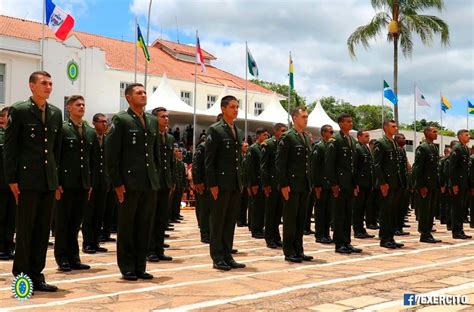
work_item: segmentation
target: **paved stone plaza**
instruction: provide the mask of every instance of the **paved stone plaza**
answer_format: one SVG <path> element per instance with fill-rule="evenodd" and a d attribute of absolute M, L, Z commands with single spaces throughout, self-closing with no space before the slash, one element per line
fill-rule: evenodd
<path fill-rule="evenodd" d="M 410 219 L 411 228 L 405 229 L 413 234 L 397 239 L 407 245 L 401 250 L 388 250 L 380 247 L 377 239 L 353 240 L 353 244 L 364 249 L 362 254 L 342 255 L 334 253 L 334 245 L 315 244 L 313 236 L 305 236 L 305 253 L 314 256 L 315 260 L 301 264 L 291 264 L 283 260 L 282 251 L 265 248 L 265 241 L 251 238 L 247 228 L 236 228 L 235 246 L 239 251 L 234 259 L 247 264 L 247 268 L 228 272 L 220 272 L 212 269 L 208 246 L 200 243 L 194 211 L 188 210 L 182 212 L 186 220 L 176 226 L 167 242 L 172 246 L 166 251 L 175 261 L 148 264 L 148 271 L 156 277 L 151 281 L 126 282 L 121 280 L 116 261 L 115 243 L 103 244 L 110 252 L 92 255 L 81 254 L 82 261 L 92 266 L 92 270 L 58 273 L 53 255 L 53 248 L 49 248 L 45 273 L 47 281 L 59 287 L 60 291 L 56 293 L 37 293 L 24 303 L 13 297 L 11 289 L 11 262 L 0 262 L 0 308 L 7 310 L 32 309 L 48 311 L 55 310 L 82 311 L 90 310 L 137 311 L 159 309 L 182 310 L 236 310 L 240 311 L 259 310 L 307 310 L 320 311 L 367 310 L 395 311 L 408 310 L 431 311 L 474 311 L 474 240 L 453 240 L 445 226 L 437 223 L 435 236 L 444 242 L 437 244 L 419 244 L 413 215 Z M 436 295 L 467 295 L 469 305 L 447 306 L 403 306 L 403 297 L 405 293 Z M 473 234 L 471 229 L 466 229 L 466 234 Z"/>

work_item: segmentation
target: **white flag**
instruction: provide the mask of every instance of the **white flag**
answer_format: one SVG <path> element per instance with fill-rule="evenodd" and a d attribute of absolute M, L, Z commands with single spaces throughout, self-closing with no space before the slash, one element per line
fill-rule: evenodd
<path fill-rule="evenodd" d="M 415 89 L 415 97 L 417 102 L 419 106 L 426 106 L 430 107 L 430 104 L 429 104 L 419 88 L 417 86 Z"/>

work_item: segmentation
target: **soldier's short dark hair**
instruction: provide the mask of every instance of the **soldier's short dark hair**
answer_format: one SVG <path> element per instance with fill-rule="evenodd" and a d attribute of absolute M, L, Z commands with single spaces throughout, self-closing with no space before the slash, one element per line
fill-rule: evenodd
<path fill-rule="evenodd" d="M 286 128 L 287 126 L 285 124 L 281 123 L 277 123 L 273 126 L 273 130 L 276 131 L 277 131 L 282 128 Z"/>
<path fill-rule="evenodd" d="M 405 138 L 405 135 L 401 133 L 398 133 L 394 136 L 394 140 L 397 140 L 401 138 Z"/>
<path fill-rule="evenodd" d="M 67 98 L 66 105 L 70 105 L 74 103 L 75 102 L 80 99 L 81 100 L 85 101 L 83 96 L 81 95 L 72 95 Z"/>
<path fill-rule="evenodd" d="M 339 116 L 337 120 L 338 123 L 340 123 L 344 121 L 344 119 L 351 118 L 352 118 L 352 115 L 351 115 L 347 113 L 343 113 L 340 115 Z"/>
<path fill-rule="evenodd" d="M 450 143 L 450 148 L 452 148 L 458 143 L 460 142 L 457 140 L 452 140 Z"/>
<path fill-rule="evenodd" d="M 331 130 L 332 126 L 330 125 L 326 125 L 328 124 L 324 125 L 321 127 L 321 134 L 322 136 L 324 132 L 325 133 L 329 131 L 330 128 Z"/>
<path fill-rule="evenodd" d="M 297 106 L 299 107 L 295 107 L 291 112 L 291 117 L 293 118 L 299 115 L 301 111 L 302 112 L 306 112 L 307 110 L 308 109 L 304 106 Z"/>
<path fill-rule="evenodd" d="M 383 128 L 384 128 L 390 124 L 392 123 L 396 123 L 396 121 L 392 119 L 390 120 L 385 120 L 383 123 Z"/>
<path fill-rule="evenodd" d="M 235 96 L 229 95 L 228 96 L 224 96 L 221 101 L 221 105 L 220 106 L 224 108 L 228 106 L 229 105 L 231 101 L 236 101 L 238 102 L 237 98 Z"/>
<path fill-rule="evenodd" d="M 164 107 L 158 107 L 156 108 L 155 108 L 152 110 L 152 114 L 156 116 L 157 116 L 159 112 L 167 112 L 167 109 Z"/>
<path fill-rule="evenodd" d="M 457 135 L 458 139 L 460 135 L 464 133 L 468 133 L 470 132 L 466 129 L 460 129 L 457 133 Z"/>
<path fill-rule="evenodd" d="M 362 135 L 366 132 L 368 131 L 366 130 L 359 130 L 357 133 L 357 137 L 363 136 Z"/>
<path fill-rule="evenodd" d="M 424 128 L 423 132 L 425 136 L 429 133 L 430 130 L 436 128 L 432 126 L 428 126 Z"/>
<path fill-rule="evenodd" d="M 93 117 L 93 121 L 95 122 L 99 121 L 99 118 L 104 117 L 106 117 L 106 115 L 102 113 L 96 113 Z"/>
<path fill-rule="evenodd" d="M 7 106 L 3 108 L 0 110 L 0 116 L 5 116 L 9 111 L 10 107 Z"/>
<path fill-rule="evenodd" d="M 257 128 L 256 130 L 256 134 L 257 136 L 263 133 L 269 132 L 264 128 Z"/>
<path fill-rule="evenodd" d="M 38 80 L 39 76 L 45 76 L 51 78 L 51 76 L 48 72 L 44 71 L 36 71 L 32 73 L 31 74 L 29 78 L 29 83 L 34 83 Z"/>
<path fill-rule="evenodd" d="M 143 84 L 139 83 L 134 83 L 127 85 L 127 86 L 125 90 L 125 95 L 130 95 L 135 87 L 144 87 Z"/>
<path fill-rule="evenodd" d="M 222 119 L 223 115 L 222 113 L 219 113 L 216 118 L 216 122 L 218 122 Z"/>

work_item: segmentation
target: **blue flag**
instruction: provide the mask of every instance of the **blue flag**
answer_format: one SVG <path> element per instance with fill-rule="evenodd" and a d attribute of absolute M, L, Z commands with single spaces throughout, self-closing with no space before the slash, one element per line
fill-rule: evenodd
<path fill-rule="evenodd" d="M 398 103 L 398 99 L 393 90 L 389 87 L 388 83 L 384 80 L 384 97 L 389 100 L 389 101 L 395 105 L 399 104 Z"/>

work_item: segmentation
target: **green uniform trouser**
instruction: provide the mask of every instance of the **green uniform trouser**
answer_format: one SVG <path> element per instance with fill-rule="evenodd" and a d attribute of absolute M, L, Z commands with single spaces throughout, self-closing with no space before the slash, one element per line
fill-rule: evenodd
<path fill-rule="evenodd" d="M 213 261 L 214 262 L 224 261 L 233 259 L 231 252 L 233 244 L 236 221 L 240 210 L 240 201 L 241 193 L 239 190 L 227 191 L 223 191 L 219 190 L 217 199 L 215 201 L 210 193 L 210 231 L 211 235 L 210 240 L 210 254 Z"/>
<path fill-rule="evenodd" d="M 263 233 L 264 229 L 265 207 L 265 200 L 264 193 L 261 187 L 259 187 L 256 195 L 252 195 L 251 208 L 251 230 L 252 234 Z"/>
<path fill-rule="evenodd" d="M 169 221 L 169 214 L 170 204 L 171 198 L 170 189 L 166 188 L 161 188 L 156 192 L 157 199 L 153 208 L 153 219 L 150 227 L 149 248 L 149 254 L 155 254 L 160 255 L 164 254 L 164 247 L 165 231 Z"/>
<path fill-rule="evenodd" d="M 414 196 L 415 205 L 416 205 L 418 213 L 418 232 L 424 237 L 430 237 L 433 223 L 433 218 L 435 214 L 436 206 L 435 199 L 436 193 L 435 195 L 436 189 L 428 189 L 428 195 L 424 198 L 420 195 L 419 190 L 416 190 Z"/>
<path fill-rule="evenodd" d="M 55 203 L 55 191 L 35 191 L 21 190 L 16 216 L 16 247 L 12 273 L 16 276 L 23 272 L 29 276 L 34 284 L 44 282 L 44 275 L 41 273 L 45 266 L 46 256 L 49 238 L 51 218 L 53 207 Z"/>
<path fill-rule="evenodd" d="M 315 200 L 315 238 L 321 239 L 322 238 L 326 238 L 330 239 L 331 208 L 330 205 L 330 190 L 326 189 L 322 189 L 320 194 L 320 198 Z"/>
<path fill-rule="evenodd" d="M 15 231 L 15 221 L 16 205 L 14 197 L 12 192 L 8 189 L 9 190 L 0 190 L 0 252 L 8 252 L 15 249 L 15 245 L 13 240 Z"/>
<path fill-rule="evenodd" d="M 290 191 L 289 197 L 288 201 L 283 199 L 283 250 L 285 256 L 298 256 L 304 254 L 303 241 L 303 235 L 307 212 L 309 192 Z"/>
<path fill-rule="evenodd" d="M 156 204 L 156 196 L 157 192 L 152 190 L 140 191 L 127 190 L 125 194 L 125 198 L 119 209 L 118 216 L 117 247 L 117 259 L 118 265 L 122 274 L 129 272 L 145 272 L 146 268 L 146 257 L 148 250 L 148 246 L 150 231 L 150 227 L 154 216 Z"/>
<path fill-rule="evenodd" d="M 97 247 L 99 244 L 100 232 L 102 221 L 103 221 L 106 207 L 106 203 L 108 191 L 107 189 L 102 190 L 100 189 L 93 189 L 91 195 L 89 203 L 86 205 L 83 218 L 82 230 L 83 236 L 83 247 L 89 246 L 93 247 Z"/>
<path fill-rule="evenodd" d="M 395 224 L 397 221 L 396 219 L 399 215 L 399 207 L 403 191 L 402 189 L 397 187 L 393 188 L 389 188 L 387 197 L 382 196 L 380 190 L 378 193 L 380 212 L 379 218 L 380 224 L 379 236 L 382 244 L 394 241 L 394 234 Z"/>
<path fill-rule="evenodd" d="M 364 187 L 360 187 L 359 190 L 358 196 L 354 198 L 352 213 L 352 222 L 354 234 L 359 234 L 367 232 L 364 226 L 364 216 L 366 216 L 368 211 L 370 211 L 369 205 L 373 204 L 372 203 L 372 199 L 371 197 L 373 193 L 370 187 L 368 188 Z M 367 221 L 366 224 L 367 226 Z"/>
<path fill-rule="evenodd" d="M 282 204 L 283 199 L 279 190 L 272 188 L 269 197 L 265 197 L 265 237 L 266 243 L 276 242 L 281 241 L 281 235 L 280 237 L 279 227 L 282 215 Z"/>
<path fill-rule="evenodd" d="M 206 189 L 202 194 L 196 193 L 196 200 L 198 208 L 199 213 L 198 217 L 199 219 L 200 231 L 201 239 L 210 239 L 210 204 L 209 200 L 210 200 L 209 196 L 210 196 L 209 190 Z"/>
<path fill-rule="evenodd" d="M 54 211 L 55 225 L 55 236 L 54 253 L 56 261 L 58 265 L 65 263 L 72 264 L 80 262 L 78 239 L 78 234 L 82 219 L 84 209 L 87 204 L 88 194 L 88 190 L 80 189 L 64 189 L 61 199 L 58 203 L 57 207 Z"/>
<path fill-rule="evenodd" d="M 457 195 L 453 193 L 452 189 L 450 190 L 451 198 L 451 210 L 452 234 L 458 234 L 463 233 L 463 218 L 465 213 L 466 201 L 468 198 L 468 189 L 464 188 L 459 188 Z"/>
<path fill-rule="evenodd" d="M 340 189 L 337 199 L 331 192 L 331 197 L 330 201 L 332 210 L 334 214 L 334 227 L 333 238 L 336 248 L 350 244 L 351 240 L 351 220 L 353 201 L 354 198 L 353 189 Z"/>

